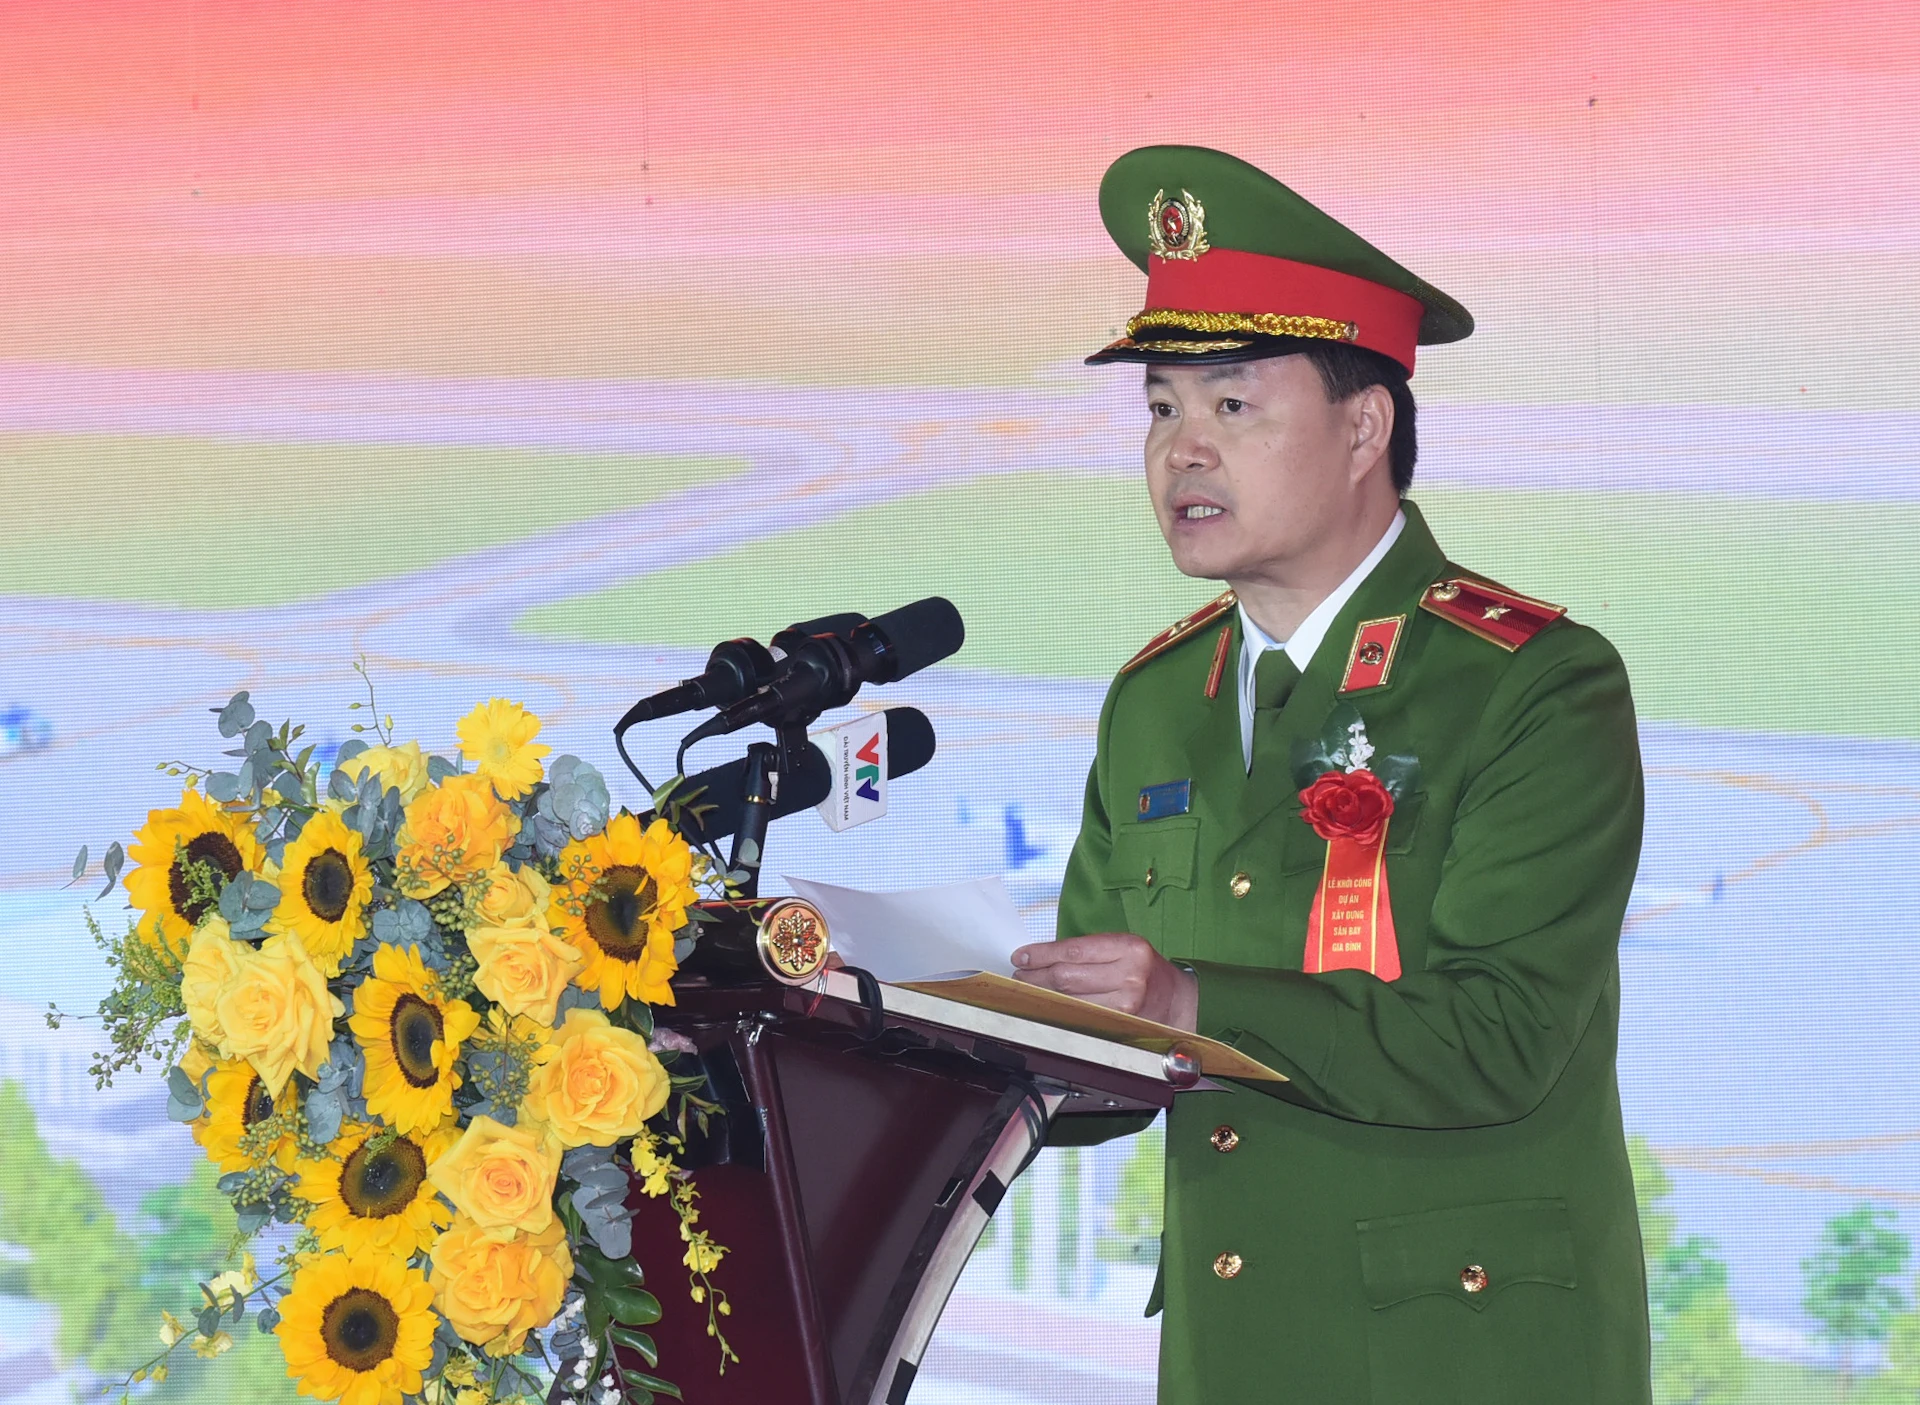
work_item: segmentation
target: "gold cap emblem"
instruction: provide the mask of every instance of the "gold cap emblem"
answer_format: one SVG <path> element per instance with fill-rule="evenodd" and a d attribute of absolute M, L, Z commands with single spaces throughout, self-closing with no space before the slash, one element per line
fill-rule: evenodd
<path fill-rule="evenodd" d="M 1182 188 L 1178 200 L 1169 199 L 1163 189 L 1157 192 L 1148 208 L 1150 252 L 1163 259 L 1174 260 L 1194 260 L 1209 251 L 1205 228 L 1205 212 L 1201 202 L 1188 191 Z"/>
<path fill-rule="evenodd" d="M 827 924 L 813 906 L 801 900 L 789 898 L 776 902 L 765 914 L 758 927 L 757 946 L 763 965 L 775 979 L 789 985 L 803 985 L 812 981 L 824 968 L 831 948 Z"/>

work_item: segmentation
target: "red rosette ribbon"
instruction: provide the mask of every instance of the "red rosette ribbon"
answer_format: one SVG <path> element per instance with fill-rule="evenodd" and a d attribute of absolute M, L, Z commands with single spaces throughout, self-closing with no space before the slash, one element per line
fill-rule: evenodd
<path fill-rule="evenodd" d="M 1373 772 L 1363 769 L 1351 772 L 1327 771 L 1300 793 L 1304 819 L 1321 839 L 1347 839 L 1368 847 L 1377 847 L 1382 841 L 1395 804 L 1390 793 Z"/>
<path fill-rule="evenodd" d="M 1387 884 L 1383 842 L 1395 807 L 1392 795 L 1373 772 L 1363 769 L 1325 772 L 1299 793 L 1303 818 L 1329 846 L 1322 879 L 1309 916 L 1303 968 L 1308 974 L 1349 969 L 1365 970 L 1383 980 L 1396 980 L 1401 972 Z"/>

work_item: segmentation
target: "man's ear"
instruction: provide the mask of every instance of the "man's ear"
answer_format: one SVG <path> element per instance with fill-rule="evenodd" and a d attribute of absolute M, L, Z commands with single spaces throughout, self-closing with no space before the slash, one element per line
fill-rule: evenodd
<path fill-rule="evenodd" d="M 1389 464 L 1390 443 L 1394 424 L 1394 407 L 1391 395 L 1385 385 L 1375 384 L 1355 393 L 1347 402 L 1350 431 L 1350 481 L 1357 483 L 1377 466 Z"/>

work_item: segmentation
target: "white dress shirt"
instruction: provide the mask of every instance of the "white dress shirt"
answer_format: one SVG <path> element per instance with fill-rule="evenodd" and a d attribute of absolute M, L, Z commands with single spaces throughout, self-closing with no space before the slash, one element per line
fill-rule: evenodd
<path fill-rule="evenodd" d="M 1247 772 L 1251 772 L 1255 702 L 1255 673 L 1259 656 L 1268 649 L 1283 648 L 1297 669 L 1304 674 L 1331 624 L 1399 536 L 1406 523 L 1405 512 L 1398 512 L 1378 543 L 1335 590 L 1316 606 L 1284 643 L 1272 639 L 1249 617 L 1243 603 L 1239 608 L 1242 642 L 1238 666 L 1239 712 L 1243 757 Z"/>

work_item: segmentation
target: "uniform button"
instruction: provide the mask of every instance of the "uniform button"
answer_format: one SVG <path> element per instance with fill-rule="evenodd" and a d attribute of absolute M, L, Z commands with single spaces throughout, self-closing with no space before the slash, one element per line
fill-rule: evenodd
<path fill-rule="evenodd" d="M 1221 1253 L 1213 1262 L 1213 1270 L 1217 1276 L 1224 1280 L 1236 1277 L 1242 1271 L 1243 1261 L 1237 1253 Z"/>
<path fill-rule="evenodd" d="M 1144 877 L 1145 886 L 1150 887 L 1154 885 L 1156 875 L 1153 867 L 1149 866 L 1146 871 Z"/>
<path fill-rule="evenodd" d="M 1460 1274 L 1460 1280 L 1463 1290 L 1470 1294 L 1482 1292 L 1488 1285 L 1489 1279 L 1486 1269 L 1476 1263 L 1463 1268 Z"/>
<path fill-rule="evenodd" d="M 1243 871 L 1238 871 L 1232 877 L 1229 884 L 1230 892 L 1235 899 L 1244 898 L 1252 888 L 1252 881 L 1250 875 Z"/>
<path fill-rule="evenodd" d="M 1232 1126 L 1223 1124 L 1213 1130 L 1209 1139 L 1216 1152 L 1227 1153 L 1236 1149 L 1240 1142 L 1240 1136 Z"/>

